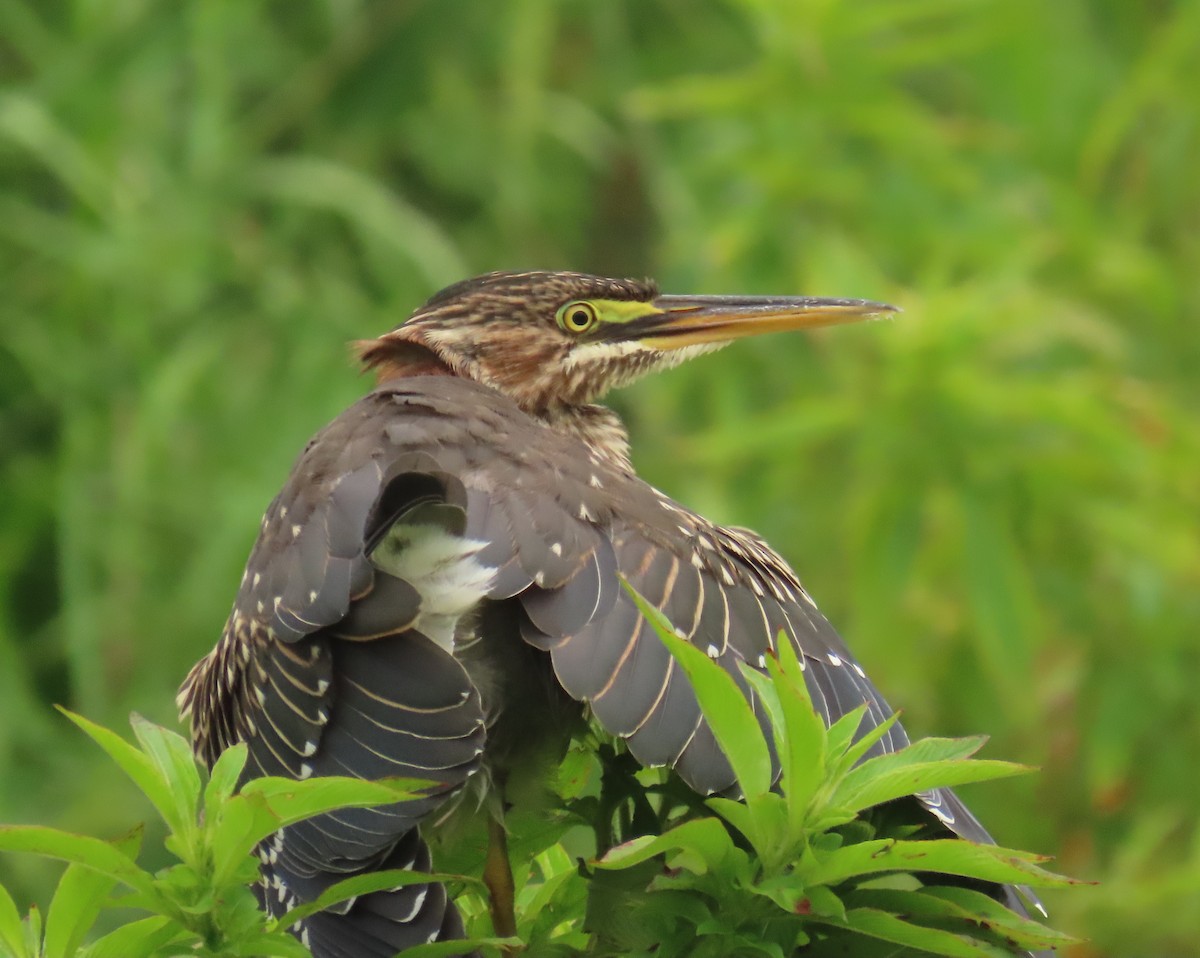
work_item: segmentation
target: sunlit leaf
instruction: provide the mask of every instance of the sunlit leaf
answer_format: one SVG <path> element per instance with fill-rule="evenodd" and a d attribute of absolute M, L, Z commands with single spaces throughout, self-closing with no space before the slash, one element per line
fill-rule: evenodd
<path fill-rule="evenodd" d="M 848 909 L 844 923 L 825 919 L 829 923 L 866 935 L 909 948 L 914 948 L 924 952 L 958 958 L 1012 958 L 1012 949 L 997 946 L 968 936 L 912 924 L 892 914 L 868 908 Z"/>
<path fill-rule="evenodd" d="M 456 941 L 444 941 L 418 945 L 398 953 L 394 958 L 455 958 L 463 953 L 464 949 L 476 949 L 486 947 L 504 949 L 518 948 L 524 943 L 518 938 L 484 937 L 480 938 L 469 938 Z"/>
<path fill-rule="evenodd" d="M 674 626 L 657 610 L 648 603 L 627 583 L 623 583 L 642 613 L 686 673 L 704 714 L 722 751 L 733 769 L 743 793 L 747 796 L 763 795 L 770 789 L 772 780 L 772 764 L 767 744 L 749 703 L 731 675 L 709 658 L 707 654 L 674 634 Z"/>
<path fill-rule="evenodd" d="M 85 958 L 124 958 L 153 954 L 174 940 L 189 937 L 174 922 L 163 916 L 155 916 L 128 923 L 100 938 L 84 951 Z"/>
<path fill-rule="evenodd" d="M 858 876 L 891 871 L 934 871 L 1000 883 L 1022 883 L 1038 886 L 1078 884 L 1076 880 L 1057 875 L 1039 867 L 1038 862 L 1046 860 L 1044 856 L 987 845 L 978 845 L 958 839 L 938 839 L 922 841 L 876 840 L 847 845 L 819 856 L 815 867 L 805 872 L 809 881 L 831 884 Z"/>
<path fill-rule="evenodd" d="M 840 782 L 831 799 L 832 804 L 844 806 L 857 811 L 897 798 L 936 788 L 950 787 L 1028 773 L 1029 767 L 1007 762 L 961 758 L 973 754 L 985 741 L 978 737 L 973 739 L 924 739 L 896 752 L 872 758 L 850 770 Z"/>
<path fill-rule="evenodd" d="M 73 863 L 66 870 L 60 880 L 46 915 L 44 946 L 44 958 L 73 958 L 105 905 L 105 900 L 117 880 L 111 876 Z M 112 843 L 114 847 L 132 860 L 136 859 L 141 844 L 142 832 L 140 828 L 124 838 Z"/>
<path fill-rule="evenodd" d="M 714 818 L 705 818 L 686 822 L 659 836 L 642 836 L 612 848 L 595 863 L 600 868 L 623 869 L 639 864 L 661 854 L 668 854 L 672 867 L 683 868 L 698 874 L 704 874 L 712 869 L 720 867 L 737 851 L 720 821 Z"/>
<path fill-rule="evenodd" d="M 359 875 L 334 883 L 315 899 L 291 910 L 274 922 L 276 927 L 285 929 L 310 916 L 342 902 L 375 892 L 396 890 L 409 885 L 451 881 L 462 883 L 472 883 L 478 880 L 466 876 L 416 872 L 407 870 L 390 869 Z"/>
<path fill-rule="evenodd" d="M 231 798 L 247 759 L 248 751 L 245 743 L 237 743 L 223 751 L 209 772 L 208 781 L 204 790 L 204 806 L 206 822 L 215 822 L 220 813 L 223 804 Z"/>
<path fill-rule="evenodd" d="M 140 868 L 133 859 L 118 847 L 93 837 L 78 835 L 42 826 L 0 826 L 0 850 L 26 852 L 77 863 L 123 883 L 140 892 L 151 894 L 153 885 L 151 876 Z"/>
<path fill-rule="evenodd" d="M 175 810 L 174 815 L 168 819 L 174 830 L 185 842 L 190 840 L 197 827 L 198 804 L 201 785 L 199 772 L 189 744 L 182 736 L 152 723 L 135 714 L 131 718 L 132 727 L 145 753 L 154 763 L 162 779 L 167 785 Z"/>
<path fill-rule="evenodd" d="M 0 884 L 0 943 L 12 954 L 13 958 L 27 958 L 28 954 L 25 944 L 25 934 L 23 924 L 17 907 L 11 896 L 4 887 Z"/>
<path fill-rule="evenodd" d="M 1040 950 L 1066 946 L 1076 941 L 1072 937 L 1017 914 L 989 896 L 977 890 L 950 886 L 930 886 L 917 891 L 886 889 L 858 889 L 848 896 L 848 903 L 854 907 L 864 906 L 902 916 L 908 920 L 945 927 L 951 922 L 967 933 L 985 933 L 1027 949 Z"/>
<path fill-rule="evenodd" d="M 181 817 L 176 799 L 163 772 L 149 756 L 132 745 L 110 730 L 96 724 L 81 716 L 60 708 L 62 713 L 92 738 L 133 781 L 152 803 L 172 831 L 179 833 L 189 824 Z"/>

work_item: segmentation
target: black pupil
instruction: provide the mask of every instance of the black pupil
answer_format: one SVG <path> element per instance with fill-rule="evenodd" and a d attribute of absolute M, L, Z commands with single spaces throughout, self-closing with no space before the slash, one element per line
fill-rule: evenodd
<path fill-rule="evenodd" d="M 590 321 L 590 316 L 583 308 L 572 312 L 570 317 L 572 324 L 578 327 L 586 326 Z"/>

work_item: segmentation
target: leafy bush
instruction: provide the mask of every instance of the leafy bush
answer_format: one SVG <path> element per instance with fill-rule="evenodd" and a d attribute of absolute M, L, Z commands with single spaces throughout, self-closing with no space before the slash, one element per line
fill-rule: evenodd
<path fill-rule="evenodd" d="M 1071 938 L 1015 914 L 975 888 L 953 884 L 953 879 L 1046 886 L 1072 883 L 1039 867 L 1041 856 L 955 839 L 918 839 L 913 828 L 858 817 L 875 806 L 921 791 L 1019 774 L 1023 766 L 972 758 L 983 739 L 924 739 L 897 753 L 862 760 L 885 726 L 854 740 L 863 712 L 858 709 L 827 729 L 812 708 L 799 662 L 787 641 L 768 662 L 768 675 L 745 671 L 771 718 L 774 742 L 769 744 L 732 678 L 702 652 L 676 637 L 661 615 L 637 599 L 660 636 L 689 676 L 719 743 L 731 760 L 743 798 L 698 798 L 660 770 L 633 770 L 616 743 L 597 741 L 571 750 L 554 783 L 556 809 L 510 819 L 512 860 L 532 863 L 517 872 L 516 925 L 529 955 L 715 956 L 758 955 L 782 958 L 803 945 L 806 955 L 872 954 L 875 943 L 946 956 L 993 956 L 1059 946 Z M 177 862 L 153 874 L 138 865 L 141 829 L 111 842 L 35 825 L 0 828 L 0 847 L 69 861 L 44 921 L 35 908 L 22 923 L 12 898 L 0 888 L 0 957 L 18 958 L 163 958 L 176 954 L 305 956 L 307 951 L 284 930 L 292 921 L 352 896 L 424 879 L 416 873 L 391 871 L 347 879 L 319 899 L 274 922 L 259 912 L 249 888 L 257 878 L 256 844 L 280 827 L 335 807 L 396 802 L 420 792 L 420 782 L 258 778 L 234 792 L 246 755 L 244 745 L 226 750 L 205 782 L 183 737 L 135 716 L 132 723 L 140 748 L 79 716 L 70 716 L 143 791 L 170 831 L 165 843 Z M 460 875 L 441 874 L 453 884 L 477 946 L 492 949 L 517 942 L 489 936 L 486 900 L 478 882 Z M 105 909 L 131 909 L 149 913 L 84 945 Z M 443 955 L 462 944 L 438 943 L 406 951 L 410 958 Z M 469 842 L 446 857 L 474 872 Z M 770 744 L 779 758 L 780 774 L 775 782 Z"/>
<path fill-rule="evenodd" d="M 199 956 L 270 955 L 303 958 L 309 953 L 296 940 L 260 912 L 249 887 L 257 880 L 257 858 L 252 854 L 259 842 L 281 827 L 333 808 L 381 804 L 413 797 L 420 784 L 398 780 L 370 782 L 332 777 L 302 781 L 260 777 L 233 791 L 246 759 L 246 746 L 229 748 L 204 781 L 184 737 L 135 716 L 132 722 L 140 750 L 110 731 L 72 714 L 67 715 L 101 746 L 151 802 L 170 831 L 165 843 L 177 863 L 152 874 L 137 864 L 142 829 L 111 842 L 40 826 L 0 826 L 0 849 L 35 853 L 69 862 L 43 921 L 35 907 L 22 924 L 12 897 L 0 888 L 0 954 L 6 958 L 135 958 L 189 953 Z M 393 872 L 372 875 L 369 882 L 342 882 L 306 910 L 316 910 L 351 896 L 413 880 L 410 874 Z M 136 908 L 150 915 L 127 923 L 84 947 L 83 943 L 105 908 Z"/>

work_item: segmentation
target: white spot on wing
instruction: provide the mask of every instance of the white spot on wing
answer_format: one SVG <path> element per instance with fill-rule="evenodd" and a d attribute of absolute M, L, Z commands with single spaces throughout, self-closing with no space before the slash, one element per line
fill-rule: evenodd
<path fill-rule="evenodd" d="M 425 901 L 428 890 L 428 885 L 422 887 L 414 899 L 413 905 L 408 913 L 398 916 L 395 920 L 401 923 L 406 923 L 412 921 L 419 912 Z"/>

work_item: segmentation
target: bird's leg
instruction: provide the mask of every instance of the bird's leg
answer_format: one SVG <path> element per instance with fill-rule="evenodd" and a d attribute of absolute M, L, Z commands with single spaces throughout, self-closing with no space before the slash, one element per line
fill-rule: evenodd
<path fill-rule="evenodd" d="M 499 937 L 514 937 L 517 933 L 515 914 L 515 887 L 508 850 L 506 829 L 504 821 L 505 806 L 503 777 L 495 780 L 498 803 L 488 822 L 488 845 L 483 880 L 489 892 L 489 905 L 494 931 Z"/>

